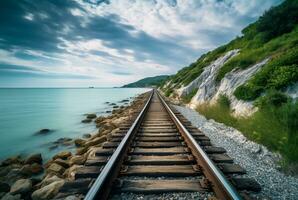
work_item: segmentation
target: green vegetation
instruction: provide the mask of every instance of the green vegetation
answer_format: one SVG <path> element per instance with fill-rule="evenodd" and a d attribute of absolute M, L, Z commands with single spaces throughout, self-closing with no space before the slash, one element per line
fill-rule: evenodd
<path fill-rule="evenodd" d="M 288 51 L 297 48 L 298 40 L 298 26 L 297 28 L 298 20 L 298 1 L 287 0 L 279 6 L 272 8 L 268 11 L 256 22 L 252 24 L 245 28 L 242 32 L 243 36 L 234 40 L 227 46 L 241 49 L 240 55 L 236 56 L 227 62 L 220 70 L 217 76 L 217 81 L 219 81 L 223 78 L 225 74 L 237 67 L 244 69 L 265 59 L 266 58 L 271 57 L 275 60 L 275 57 Z"/>
<path fill-rule="evenodd" d="M 188 103 L 191 101 L 192 97 L 196 94 L 197 90 L 198 89 L 193 89 L 190 93 L 182 97 L 182 99 L 183 103 L 187 104 Z"/>
<path fill-rule="evenodd" d="M 268 93 L 268 95 L 261 98 L 256 102 L 260 109 L 251 116 L 252 117 L 244 118 L 234 117 L 231 112 L 228 99 L 224 96 L 220 97 L 216 105 L 208 106 L 210 105 L 202 105 L 197 108 L 198 112 L 204 115 L 209 119 L 211 118 L 217 121 L 233 127 L 239 130 L 247 137 L 252 140 L 265 145 L 271 150 L 280 152 L 283 156 L 285 166 L 294 163 L 298 163 L 298 102 L 292 102 L 291 99 L 278 91 L 273 90 Z"/>
<path fill-rule="evenodd" d="M 244 69 L 253 65 L 269 57 L 270 61 L 263 67 L 261 71 L 256 74 L 256 78 L 246 85 L 240 87 L 235 93 L 237 98 L 245 100 L 253 100 L 260 96 L 260 94 L 272 88 L 281 89 L 285 86 L 297 81 L 297 63 L 298 31 L 298 0 L 287 0 L 278 6 L 272 8 L 266 12 L 256 22 L 251 24 L 242 30 L 242 36 L 238 37 L 227 44 L 220 47 L 201 56 L 197 61 L 182 69 L 176 74 L 169 78 L 172 84 L 168 86 L 171 90 L 187 85 L 201 74 L 206 66 L 230 50 L 236 49 L 240 49 L 240 53 L 229 60 L 219 71 L 216 78 L 218 82 L 229 72 L 236 68 Z M 269 81 L 263 81 L 269 76 L 271 76 Z M 291 61 L 284 63 L 278 60 Z"/>
<path fill-rule="evenodd" d="M 174 88 L 178 88 L 182 86 L 186 86 L 196 78 L 202 73 L 204 68 L 210 64 L 211 62 L 215 60 L 219 57 L 226 51 L 226 46 L 222 46 L 218 48 L 201 56 L 197 61 L 182 69 L 168 79 L 172 83 L 171 86 L 172 92 Z M 168 89 L 167 87 L 166 90 Z"/>
<path fill-rule="evenodd" d="M 298 80 L 298 49 L 291 49 L 277 56 L 269 62 L 266 66 L 262 68 L 260 72 L 258 73 L 251 79 L 245 84 L 240 86 L 235 90 L 234 94 L 238 99 L 249 100 L 253 100 L 260 96 L 264 92 L 271 89 L 276 89 L 280 90 L 284 88 L 297 82 Z"/>
<path fill-rule="evenodd" d="M 149 77 L 142 79 L 133 83 L 128 84 L 121 87 L 127 88 L 142 87 L 150 87 L 155 86 L 157 87 L 163 85 L 166 80 L 169 76 L 167 75 L 160 75 L 162 76 Z"/>

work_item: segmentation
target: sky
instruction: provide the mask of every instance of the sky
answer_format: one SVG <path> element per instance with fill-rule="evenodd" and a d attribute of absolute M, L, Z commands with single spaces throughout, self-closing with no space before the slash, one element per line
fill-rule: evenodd
<path fill-rule="evenodd" d="M 200 55 L 221 45 L 240 35 L 243 28 L 256 20 L 266 10 L 275 5 L 279 4 L 283 0 L 145 0 L 0 0 L 0 87 L 86 87 L 90 86 L 101 87 L 120 86 L 148 76 L 171 74 L 195 61 Z"/>

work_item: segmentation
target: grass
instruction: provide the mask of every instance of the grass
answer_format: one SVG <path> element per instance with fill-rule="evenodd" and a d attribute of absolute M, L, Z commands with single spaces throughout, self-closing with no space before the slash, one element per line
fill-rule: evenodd
<path fill-rule="evenodd" d="M 268 149 L 279 152 L 283 157 L 283 162 L 285 167 L 294 164 L 298 164 L 298 102 L 292 102 L 287 98 L 278 96 L 277 92 L 273 92 L 266 97 L 260 98 L 258 102 L 259 110 L 249 117 L 245 118 L 237 118 L 232 115 L 229 105 L 229 102 L 226 97 L 220 97 L 217 104 L 211 106 L 209 105 L 202 105 L 197 107 L 197 111 L 205 116 L 209 119 L 213 119 L 217 121 L 233 127 L 239 130 L 249 139 L 261 144 L 265 145 Z"/>
<path fill-rule="evenodd" d="M 196 88 L 194 89 L 188 94 L 184 96 L 182 96 L 182 100 L 184 104 L 185 104 L 189 103 L 194 95 L 196 94 L 197 90 Z"/>

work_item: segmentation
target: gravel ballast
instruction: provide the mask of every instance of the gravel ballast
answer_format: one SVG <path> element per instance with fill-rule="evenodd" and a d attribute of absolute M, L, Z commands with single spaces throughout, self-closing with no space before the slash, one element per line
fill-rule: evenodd
<path fill-rule="evenodd" d="M 200 129 L 205 135 L 209 137 L 213 145 L 216 146 L 225 148 L 229 156 L 233 158 L 235 163 L 240 164 L 247 172 L 247 177 L 253 178 L 258 181 L 262 188 L 262 190 L 258 195 L 254 196 L 259 199 L 298 199 L 298 178 L 286 175 L 279 171 L 280 167 L 276 162 L 280 159 L 279 155 L 271 152 L 265 147 L 248 140 L 242 133 L 235 129 L 227 126 L 221 123 L 218 123 L 213 120 L 207 120 L 206 118 L 190 108 L 179 106 L 174 107 L 189 120 L 192 124 Z"/>

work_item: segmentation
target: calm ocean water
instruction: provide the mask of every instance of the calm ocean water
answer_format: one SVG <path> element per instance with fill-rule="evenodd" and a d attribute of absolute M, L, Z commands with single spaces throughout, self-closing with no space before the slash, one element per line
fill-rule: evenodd
<path fill-rule="evenodd" d="M 126 88 L 95 88 L 91 89 L 0 89 L 0 160 L 12 155 L 23 154 L 28 154 L 41 152 L 45 160 L 57 152 L 65 148 L 72 148 L 70 147 L 59 147 L 50 151 L 51 142 L 63 137 L 68 137 L 73 138 L 80 137 L 84 134 L 96 131 L 94 124 L 84 124 L 80 121 L 85 118 L 84 113 L 95 113 L 99 115 L 106 115 L 104 111 L 112 110 L 112 107 L 104 102 L 112 102 L 120 105 L 119 101 L 135 96 L 148 90 L 149 89 Z M 36 132 L 44 128 L 54 129 L 52 133 L 45 135 L 35 135 Z"/>

